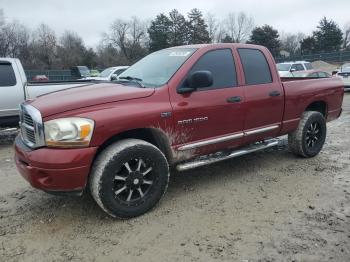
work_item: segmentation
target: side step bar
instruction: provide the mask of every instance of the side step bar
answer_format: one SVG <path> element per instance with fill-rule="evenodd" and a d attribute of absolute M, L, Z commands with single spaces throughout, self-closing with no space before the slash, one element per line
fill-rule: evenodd
<path fill-rule="evenodd" d="M 237 157 L 257 151 L 266 149 L 272 147 L 277 146 L 279 143 L 279 139 L 269 139 L 271 140 L 266 140 L 237 150 L 227 153 L 221 152 L 206 156 L 203 156 L 188 162 L 182 163 L 176 166 L 177 171 L 183 171 L 203 166 L 207 165 L 221 161 Z"/>

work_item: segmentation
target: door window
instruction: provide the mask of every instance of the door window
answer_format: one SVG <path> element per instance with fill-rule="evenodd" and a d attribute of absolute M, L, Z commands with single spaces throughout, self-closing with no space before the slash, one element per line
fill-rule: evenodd
<path fill-rule="evenodd" d="M 11 63 L 1 63 L 0 61 L 0 86 L 12 86 L 16 85 L 16 79 L 14 71 L 12 67 Z"/>
<path fill-rule="evenodd" d="M 266 84 L 272 82 L 271 72 L 267 61 L 264 55 L 260 50 L 256 49 L 249 49 L 243 48 L 238 50 L 239 54 L 243 67 L 245 78 L 246 84 L 249 85 Z"/>
<path fill-rule="evenodd" d="M 192 68 L 188 75 L 197 71 L 211 71 L 213 78 L 213 84 L 209 87 L 201 88 L 198 90 L 203 90 L 224 88 L 237 86 L 237 81 L 236 70 L 231 50 L 229 49 L 220 49 L 218 50 L 210 51 L 204 54 L 196 63 Z"/>
<path fill-rule="evenodd" d="M 298 71 L 304 71 L 305 70 L 302 64 L 293 64 L 291 68 L 291 70 Z"/>
<path fill-rule="evenodd" d="M 304 65 L 306 69 L 306 70 L 310 70 L 313 69 L 312 64 L 310 63 L 305 63 Z"/>

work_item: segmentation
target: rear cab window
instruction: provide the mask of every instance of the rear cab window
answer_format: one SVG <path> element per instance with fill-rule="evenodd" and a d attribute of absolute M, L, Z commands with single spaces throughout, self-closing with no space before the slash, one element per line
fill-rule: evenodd
<path fill-rule="evenodd" d="M 318 72 L 319 77 L 322 78 L 327 78 L 331 76 L 329 75 L 325 72 Z"/>
<path fill-rule="evenodd" d="M 219 49 L 210 51 L 201 56 L 191 69 L 188 74 L 188 76 L 197 71 L 210 71 L 213 76 L 213 83 L 210 87 L 200 88 L 199 87 L 198 91 L 203 90 L 217 89 L 224 88 L 233 87 L 237 86 L 237 82 L 236 67 L 234 61 L 233 55 L 231 49 Z"/>
<path fill-rule="evenodd" d="M 17 82 L 16 79 L 15 73 L 13 69 L 12 64 L 8 62 L 1 62 L 0 60 L 0 87 L 9 86 L 15 86 Z"/>
<path fill-rule="evenodd" d="M 272 83 L 272 77 L 269 65 L 264 54 L 258 49 L 239 48 L 238 51 L 243 68 L 244 73 L 245 77 L 245 81 L 247 85 L 254 85 Z"/>

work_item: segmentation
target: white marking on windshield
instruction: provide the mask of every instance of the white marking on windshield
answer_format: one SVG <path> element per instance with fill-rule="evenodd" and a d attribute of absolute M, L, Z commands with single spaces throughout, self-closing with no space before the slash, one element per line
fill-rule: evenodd
<path fill-rule="evenodd" d="M 187 51 L 188 52 L 180 51 L 173 51 L 175 52 L 171 52 L 169 55 L 169 56 L 184 57 L 185 57 L 191 54 L 191 52 Z"/>

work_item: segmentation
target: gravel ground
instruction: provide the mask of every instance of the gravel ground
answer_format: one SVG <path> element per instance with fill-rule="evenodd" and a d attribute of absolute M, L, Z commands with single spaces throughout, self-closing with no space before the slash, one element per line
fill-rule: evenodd
<path fill-rule="evenodd" d="M 340 119 L 329 124 L 327 141 L 321 154 L 311 159 L 304 159 L 293 156 L 285 146 L 263 152 L 256 153 L 210 166 L 182 173 L 173 173 L 168 192 L 158 206 L 151 212 L 139 218 L 128 220 L 120 220 L 112 219 L 102 212 L 88 195 L 81 198 L 51 196 L 31 188 L 17 172 L 13 160 L 12 135 L 0 136 L 0 261 L 216 261 L 350 261 L 350 135 L 350 93 L 344 99 L 344 113 Z"/>

